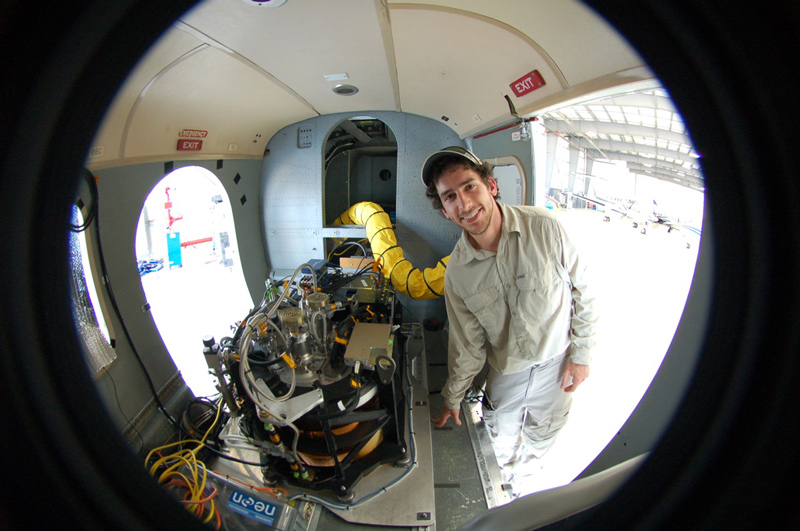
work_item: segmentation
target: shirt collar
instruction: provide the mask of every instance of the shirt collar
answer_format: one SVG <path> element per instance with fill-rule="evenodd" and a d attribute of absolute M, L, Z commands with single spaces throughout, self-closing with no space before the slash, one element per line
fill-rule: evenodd
<path fill-rule="evenodd" d="M 501 247 L 509 232 L 520 232 L 519 225 L 520 227 L 519 219 L 514 209 L 510 208 L 498 201 L 497 205 L 502 215 L 502 220 Z M 460 241 L 461 246 L 469 260 L 475 259 L 480 260 L 491 257 L 496 256 L 496 253 L 489 251 L 480 249 L 475 249 L 469 241 L 468 236 L 466 231 L 462 230 Z"/>
<path fill-rule="evenodd" d="M 498 206 L 502 212 L 503 224 L 503 235 L 507 234 L 511 232 L 519 233 L 522 232 L 520 228 L 521 224 L 517 210 L 508 206 L 498 202 Z"/>

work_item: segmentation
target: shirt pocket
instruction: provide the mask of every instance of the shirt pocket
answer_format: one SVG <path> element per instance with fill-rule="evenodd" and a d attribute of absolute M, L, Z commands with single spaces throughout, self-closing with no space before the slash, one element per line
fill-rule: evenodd
<path fill-rule="evenodd" d="M 503 326 L 505 320 L 504 315 L 506 312 L 499 287 L 496 286 L 468 296 L 464 298 L 464 303 L 485 330 L 490 340 L 499 333 Z"/>
<path fill-rule="evenodd" d="M 518 293 L 517 306 L 524 316 L 528 326 L 536 327 L 548 323 L 560 306 L 558 285 L 561 281 L 551 263 L 539 269 L 529 271 L 517 277 L 516 286 Z"/>

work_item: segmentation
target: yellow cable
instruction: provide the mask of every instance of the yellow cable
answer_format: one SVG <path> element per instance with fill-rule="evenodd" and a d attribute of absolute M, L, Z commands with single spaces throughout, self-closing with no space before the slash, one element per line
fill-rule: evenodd
<path fill-rule="evenodd" d="M 190 449 L 182 448 L 178 451 L 162 457 L 153 463 L 148 470 L 153 477 L 162 465 L 167 467 L 159 476 L 158 481 L 160 485 L 175 477 L 179 478 L 184 482 L 189 494 L 188 500 L 182 500 L 189 511 L 199 517 L 203 514 L 205 502 L 204 494 L 208 478 L 205 464 L 197 459 L 197 453 L 205 446 L 205 442 L 219 421 L 222 410 L 221 400 L 217 405 L 217 411 L 213 422 L 200 440 L 193 439 L 180 441 L 155 448 L 148 453 L 145 463 L 149 463 L 154 453 L 177 446 L 183 447 L 188 444 L 196 444 L 196 448 Z M 209 504 L 209 514 L 201 520 L 208 524 L 218 513 L 215 502 L 211 498 Z M 184 465 L 188 470 L 190 478 L 178 470 Z"/>

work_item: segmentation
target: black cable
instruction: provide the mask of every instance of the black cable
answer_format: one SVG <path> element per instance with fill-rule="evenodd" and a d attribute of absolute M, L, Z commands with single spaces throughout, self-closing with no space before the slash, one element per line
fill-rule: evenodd
<path fill-rule="evenodd" d="M 420 270 L 412 265 L 412 268 L 407 275 L 406 280 L 406 292 L 412 299 L 416 297 L 411 296 L 411 291 L 409 286 L 410 278 L 414 270 L 415 270 L 419 271 Z M 422 273 L 423 280 L 425 280 L 424 275 L 424 273 Z M 395 269 L 393 268 L 392 272 Z"/>
<path fill-rule="evenodd" d="M 95 214 L 93 218 L 96 219 L 96 238 L 102 279 L 106 287 L 110 304 L 119 322 L 123 333 L 130 347 L 133 354 L 142 370 L 155 401 L 159 409 L 174 427 L 181 431 L 183 431 L 180 425 L 169 413 L 161 401 L 150 375 L 134 344 L 123 318 L 117 302 L 109 279 L 102 246 L 99 216 L 99 194 L 94 199 L 94 206 Z"/>
<path fill-rule="evenodd" d="M 361 387 L 356 387 L 348 403 L 343 410 L 323 414 L 319 412 L 316 416 L 309 415 L 308 418 L 312 420 L 320 421 L 325 420 L 330 420 L 338 418 L 350 413 L 355 409 L 361 397 Z"/>
<path fill-rule="evenodd" d="M 331 292 L 335 291 L 353 281 L 357 279 L 368 275 L 371 271 L 371 266 L 366 266 L 359 270 L 358 270 L 351 275 L 345 276 L 343 275 L 338 281 L 333 281 L 323 288 L 327 292 Z"/>
<path fill-rule="evenodd" d="M 335 251 L 342 247 L 357 247 L 366 254 L 366 250 L 360 242 L 357 241 L 353 242 L 343 242 L 334 247 L 330 252 L 328 256 L 334 256 Z M 326 265 L 331 263 L 330 261 L 326 260 Z"/>
<path fill-rule="evenodd" d="M 133 354 L 141 368 L 152 394 L 157 407 L 178 432 L 188 437 L 193 438 L 169 412 L 161 401 L 151 377 L 135 346 L 123 319 L 110 282 L 105 261 L 100 234 L 99 207 L 99 195 L 95 195 L 93 209 L 95 213 L 92 219 L 96 221 L 96 234 L 101 274 L 106 287 L 110 303 Z M 261 466 L 261 463 L 255 463 L 232 457 L 210 446 L 206 445 L 209 451 L 217 456 L 237 463 L 254 466 Z M 258 309 L 251 310 L 250 315 L 254 314 Z M 221 402 L 218 407 L 222 407 Z"/>
<path fill-rule="evenodd" d="M 87 182 L 89 186 L 92 201 L 89 207 L 89 212 L 81 225 L 77 225 L 69 224 L 70 231 L 77 233 L 85 231 L 91 224 L 97 216 L 98 202 L 98 195 L 97 184 L 92 173 L 86 168 L 82 168 L 81 173 L 84 178 Z"/>
<path fill-rule="evenodd" d="M 204 397 L 191 399 L 185 406 L 181 417 L 182 423 L 186 425 L 193 439 L 198 439 L 197 435 L 203 433 L 208 429 L 205 425 L 208 421 L 213 419 L 213 412 L 219 407 L 215 403 L 205 398 Z M 207 409 L 199 413 L 196 417 L 192 417 L 193 410 L 194 406 L 199 404 L 205 406 Z"/>
<path fill-rule="evenodd" d="M 262 367 L 268 367 L 276 364 L 284 360 L 282 357 L 278 356 L 270 360 L 266 358 L 266 353 L 257 350 L 253 350 L 248 357 L 249 362 L 255 365 Z M 254 359 L 254 354 L 263 354 L 265 359 Z"/>
<path fill-rule="evenodd" d="M 261 467 L 261 463 L 252 462 L 237 458 L 223 452 L 209 445 L 209 440 L 203 445 L 210 453 L 218 457 L 234 462 L 245 465 Z M 189 433 L 183 427 L 178 426 L 179 432 L 190 439 L 196 439 L 193 435 Z M 203 398 L 199 398 L 191 401 L 187 405 L 185 409 L 191 406 L 191 404 L 198 402 L 207 402 L 212 403 Z M 217 408 L 222 407 L 222 399 L 216 406 Z M 215 437 L 214 441 L 219 444 Z"/>

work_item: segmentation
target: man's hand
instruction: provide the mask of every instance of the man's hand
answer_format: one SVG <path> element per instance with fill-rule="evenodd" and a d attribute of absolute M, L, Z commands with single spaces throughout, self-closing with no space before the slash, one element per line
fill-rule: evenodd
<path fill-rule="evenodd" d="M 561 389 L 567 392 L 574 392 L 581 383 L 589 377 L 589 366 L 587 365 L 578 364 L 568 361 L 562 378 Z"/>
<path fill-rule="evenodd" d="M 458 409 L 453 410 L 443 406 L 442 415 L 437 419 L 431 419 L 436 428 L 442 428 L 446 423 L 448 419 L 452 417 L 456 425 L 459 426 L 462 424 L 459 418 L 460 410 Z"/>

